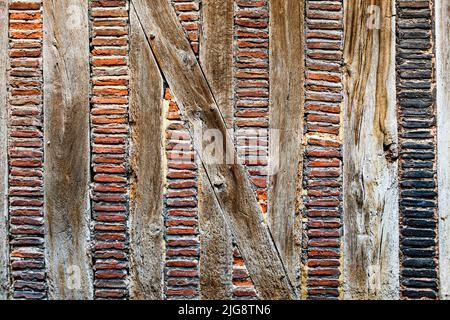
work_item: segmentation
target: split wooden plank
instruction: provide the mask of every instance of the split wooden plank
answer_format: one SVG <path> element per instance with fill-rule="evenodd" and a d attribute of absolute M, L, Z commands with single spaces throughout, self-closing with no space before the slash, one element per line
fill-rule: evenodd
<path fill-rule="evenodd" d="M 0 300 L 6 300 L 8 295 L 9 277 L 8 273 L 9 267 L 9 257 L 8 240 L 9 236 L 8 223 L 8 207 L 7 194 L 8 190 L 7 135 L 7 123 L 8 119 L 7 108 L 7 82 L 8 48 L 8 0 L 0 0 Z"/>
<path fill-rule="evenodd" d="M 200 63 L 205 73 L 206 78 L 211 86 L 212 91 L 226 124 L 229 129 L 233 128 L 234 111 L 233 98 L 233 50 L 234 0 L 202 0 L 202 26 L 200 36 Z"/>
<path fill-rule="evenodd" d="M 164 270 L 164 239 L 163 202 L 164 177 L 163 158 L 163 80 L 134 10 L 130 10 L 130 22 L 131 26 L 130 43 L 130 112 L 132 141 L 131 146 L 131 166 L 132 172 L 131 185 L 130 222 L 130 266 L 131 286 L 130 295 L 132 299 L 161 300 L 164 296 L 163 274 Z"/>
<path fill-rule="evenodd" d="M 201 250 L 200 257 L 200 295 L 202 300 L 230 300 L 232 296 L 233 247 L 232 240 L 233 237 L 225 220 L 210 183 L 203 167 L 199 167 L 199 216 L 200 238 L 200 246 Z"/>
<path fill-rule="evenodd" d="M 49 287 L 49 298 L 54 299 L 92 299 L 93 292 L 89 236 L 90 232 L 89 177 L 89 80 L 90 76 L 89 63 L 89 43 L 88 2 L 81 0 L 44 0 L 44 37 L 43 41 L 44 71 L 44 113 L 45 161 L 44 168 L 46 175 L 44 181 L 45 216 L 46 232 L 46 258 Z"/>
<path fill-rule="evenodd" d="M 210 155 L 202 153 L 208 143 L 199 137 L 200 132 L 193 132 L 195 148 L 213 188 L 219 204 L 235 237 L 257 291 L 261 299 L 290 299 L 296 296 L 271 236 L 256 200 L 255 193 L 251 186 L 244 166 L 238 163 L 234 147 L 231 138 L 204 74 L 185 36 L 181 25 L 178 21 L 174 11 L 167 0 L 131 0 L 133 4 L 157 62 L 174 94 L 180 103 L 184 116 L 188 119 L 191 129 L 201 122 L 204 131 L 209 130 L 217 130 L 224 139 L 224 152 L 227 156 L 228 162 L 212 163 Z"/>
<path fill-rule="evenodd" d="M 344 223 L 345 237 L 344 262 L 345 294 L 348 299 L 399 299 L 399 268 L 398 183 L 397 179 L 398 165 L 395 83 L 395 23 L 393 19 L 394 1 L 376 0 L 356 0 L 351 2 L 345 2 L 345 25 L 346 35 L 344 49 L 344 57 L 347 70 L 344 81 L 345 103 L 344 154 Z"/>
<path fill-rule="evenodd" d="M 301 192 L 303 148 L 302 143 L 303 130 L 304 100 L 303 88 L 304 84 L 304 28 L 304 1 L 294 0 L 271 0 L 270 5 L 270 127 L 270 162 L 268 204 L 268 219 L 272 234 L 290 277 L 291 282 L 299 286 L 301 243 L 301 217 L 299 213 Z"/>
<path fill-rule="evenodd" d="M 438 176 L 438 184 L 439 232 L 439 242 L 440 246 L 439 251 L 440 293 L 442 299 L 450 300 L 450 214 L 449 210 L 450 206 L 450 112 L 450 38 L 450 0 L 436 0 L 435 4 L 436 42 L 437 98 L 437 144 L 438 160 L 437 164 Z"/>

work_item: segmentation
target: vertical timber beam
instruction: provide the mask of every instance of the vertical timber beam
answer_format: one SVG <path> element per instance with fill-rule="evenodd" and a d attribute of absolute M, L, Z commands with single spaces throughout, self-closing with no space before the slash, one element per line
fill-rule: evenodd
<path fill-rule="evenodd" d="M 44 0 L 44 38 L 43 42 L 44 62 L 44 69 L 45 160 L 44 169 L 46 174 L 44 179 L 46 239 L 46 256 L 50 299 L 92 299 L 92 283 L 89 233 L 90 235 L 89 183 L 89 44 L 88 5 L 86 1 L 80 0 L 59 1 L 55 0 Z M 74 276 L 77 283 L 72 283 Z"/>
<path fill-rule="evenodd" d="M 437 90 L 437 136 L 438 166 L 439 222 L 439 258 L 440 285 L 441 287 L 440 298 L 446 300 L 450 299 L 450 197 L 450 109 L 450 0 L 435 0 L 435 7 L 436 48 Z"/>
<path fill-rule="evenodd" d="M 232 296 L 232 274 L 233 252 L 232 235 L 216 199 L 204 169 L 200 166 L 199 171 L 199 177 L 201 182 L 199 186 L 199 216 L 200 238 L 200 298 L 203 300 L 229 300 Z"/>
<path fill-rule="evenodd" d="M 270 14 L 270 73 L 270 125 L 269 140 L 271 145 L 270 152 L 269 182 L 268 203 L 268 218 L 271 232 L 289 274 L 291 282 L 295 287 L 299 285 L 301 245 L 301 221 L 300 208 L 301 180 L 303 152 L 302 140 L 303 132 L 303 109 L 304 97 L 303 93 L 304 79 L 304 27 L 303 23 L 304 9 L 304 1 L 294 0 L 273 0 L 269 2 Z"/>
<path fill-rule="evenodd" d="M 218 205 L 204 169 L 199 167 L 199 192 L 198 201 L 200 236 L 200 298 L 206 300 L 223 300 L 232 298 L 232 272 L 233 254 L 232 235 Z M 233 0 L 202 0 L 202 26 L 200 36 L 199 62 L 205 72 L 205 76 L 210 84 L 220 110 L 228 129 L 233 128 L 233 31 L 234 19 Z"/>
<path fill-rule="evenodd" d="M 210 84 L 218 105 L 226 124 L 229 129 L 233 127 L 233 32 L 234 12 L 233 8 L 234 0 L 202 0 L 202 24 L 200 36 L 200 43 L 199 60 L 207 79 Z"/>
<path fill-rule="evenodd" d="M 8 204 L 7 200 L 8 184 L 7 142 L 7 80 L 8 48 L 8 28 L 9 24 L 8 11 L 8 0 L 0 0 L 0 300 L 4 300 L 8 297 L 9 283 L 9 257 L 8 240 L 9 236 L 8 227 Z"/>
<path fill-rule="evenodd" d="M 396 113 L 395 75 L 395 21 L 393 13 L 395 1 L 389 0 L 355 0 L 345 2 L 345 31 L 344 54 L 345 73 L 344 82 L 344 152 L 343 156 L 344 168 L 344 259 L 345 297 L 351 299 L 399 299 L 399 263 L 398 194 L 397 171 L 398 147 Z"/>
<path fill-rule="evenodd" d="M 436 156 L 436 134 L 434 48 L 433 11 L 434 0 L 415 1 L 407 0 L 397 0 L 397 95 L 399 126 L 399 139 L 400 231 L 400 275 L 401 297 L 405 299 L 437 299 L 439 293 L 438 270 L 438 238 Z"/>
<path fill-rule="evenodd" d="M 163 289 L 164 223 L 162 214 L 164 181 L 163 153 L 163 79 L 153 58 L 152 53 L 135 12 L 131 8 L 130 13 L 130 24 L 131 28 L 130 41 L 130 112 L 132 144 L 131 149 L 131 172 L 130 227 L 130 274 L 131 282 L 130 295 L 131 299 L 159 300 L 163 299 Z"/>

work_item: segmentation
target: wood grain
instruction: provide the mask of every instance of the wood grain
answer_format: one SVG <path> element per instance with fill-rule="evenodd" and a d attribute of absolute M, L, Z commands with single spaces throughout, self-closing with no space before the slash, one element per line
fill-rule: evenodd
<path fill-rule="evenodd" d="M 237 162 L 234 146 L 230 143 L 225 143 L 225 154 L 232 155 L 232 164 L 221 163 L 217 164 L 211 164 L 210 157 L 202 153 L 204 145 L 197 132 L 194 141 L 195 148 L 213 188 L 219 204 L 231 228 L 259 295 L 263 299 L 289 299 L 294 298 L 295 294 L 289 280 L 284 267 L 268 229 L 264 223 L 262 213 L 257 203 L 255 193 L 251 186 L 244 166 Z M 209 85 L 199 64 L 188 42 L 173 10 L 167 0 L 135 0 L 131 1 L 134 6 L 158 64 L 175 96 L 180 103 L 184 115 L 188 120 L 192 129 L 196 123 L 201 122 L 204 130 L 214 129 L 219 131 L 227 142 L 232 141 L 223 118 L 215 101 Z"/>
<path fill-rule="evenodd" d="M 0 300 L 6 300 L 8 293 L 9 280 L 8 269 L 9 256 L 8 241 L 8 205 L 7 200 L 8 178 L 7 147 L 7 123 L 8 119 L 7 110 L 7 68 L 8 46 L 8 0 L 0 0 Z"/>
<path fill-rule="evenodd" d="M 130 14 L 131 31 L 130 40 L 130 72 L 131 76 L 130 89 L 130 112 L 132 141 L 131 146 L 131 167 L 132 171 L 131 184 L 130 227 L 130 240 L 131 250 L 130 254 L 131 294 L 131 299 L 163 299 L 163 289 L 164 223 L 162 214 L 164 181 L 163 156 L 163 80 L 135 12 L 131 9 Z"/>
<path fill-rule="evenodd" d="M 44 0 L 44 35 L 43 44 L 44 68 L 45 160 L 44 169 L 46 173 L 44 181 L 45 197 L 46 255 L 50 299 L 92 299 L 92 272 L 89 241 L 89 219 L 90 215 L 89 204 L 89 79 L 89 44 L 88 3 L 83 0 Z"/>
<path fill-rule="evenodd" d="M 226 124 L 228 128 L 233 128 L 234 109 L 233 102 L 233 32 L 234 12 L 233 10 L 234 0 L 202 0 L 202 26 L 200 36 L 200 63 L 205 73 L 206 78 L 211 86 L 215 98 Z"/>
<path fill-rule="evenodd" d="M 202 5 L 202 26 L 200 36 L 200 50 L 199 61 L 205 73 L 205 77 L 210 85 L 220 111 L 228 128 L 233 128 L 234 109 L 233 100 L 233 32 L 234 19 L 233 0 L 203 0 Z M 199 209 L 200 243 L 201 250 L 200 259 L 200 291 L 201 299 L 210 300 L 217 300 L 232 299 L 232 257 L 233 253 L 232 236 L 214 194 L 204 169 L 199 169 L 200 176 Z"/>
<path fill-rule="evenodd" d="M 399 294 L 399 254 L 397 158 L 397 136 L 395 86 L 395 69 L 393 1 L 377 0 L 356 0 L 345 4 L 345 26 L 346 34 L 344 52 L 346 70 L 344 82 L 345 101 L 344 154 L 344 221 L 345 251 L 344 262 L 345 294 L 348 299 L 397 299 Z M 379 28 L 373 20 L 378 11 L 371 12 L 370 6 L 378 6 L 381 20 Z"/>
<path fill-rule="evenodd" d="M 303 91 L 304 81 L 304 49 L 303 23 L 304 9 L 304 1 L 292 0 L 271 0 L 270 5 L 270 118 L 270 135 L 269 140 L 271 144 L 270 153 L 272 168 L 269 177 L 268 218 L 271 232 L 288 272 L 292 283 L 299 284 L 300 253 L 301 249 L 301 217 L 299 213 L 301 190 L 303 149 L 302 145 L 304 108 L 303 109 L 304 97 Z"/>
<path fill-rule="evenodd" d="M 436 57 L 437 79 L 437 143 L 438 159 L 437 168 L 438 172 L 439 216 L 439 242 L 440 246 L 439 251 L 439 265 L 440 277 L 441 299 L 450 300 L 450 214 L 449 210 L 450 204 L 450 130 L 450 56 L 450 0 L 436 0 L 435 7 L 436 16 L 435 20 L 436 26 Z"/>
<path fill-rule="evenodd" d="M 221 210 L 205 172 L 204 168 L 200 167 L 199 172 L 200 181 L 199 186 L 199 215 L 200 237 L 200 296 L 202 300 L 230 300 L 232 296 L 233 247 L 232 242 L 232 235 Z"/>

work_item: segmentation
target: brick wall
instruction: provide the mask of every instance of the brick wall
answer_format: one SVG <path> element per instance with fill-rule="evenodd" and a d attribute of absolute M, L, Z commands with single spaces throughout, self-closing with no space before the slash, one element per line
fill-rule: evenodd
<path fill-rule="evenodd" d="M 199 299 L 199 273 L 200 245 L 198 223 L 198 202 L 197 195 L 199 182 L 197 162 L 193 148 L 192 138 L 178 106 L 176 100 L 166 83 L 165 97 L 166 127 L 166 179 L 167 179 L 165 197 L 166 252 L 165 273 L 165 294 L 167 299 Z M 199 50 L 200 8 L 201 0 L 171 0 L 174 9 L 185 31 L 194 53 L 198 56 Z"/>
<path fill-rule="evenodd" d="M 401 235 L 401 273 L 400 277 L 401 291 L 403 298 L 415 299 L 420 298 L 430 298 L 434 299 L 438 297 L 438 277 L 437 262 L 438 258 L 437 239 L 437 205 L 436 156 L 434 72 L 434 51 L 432 39 L 432 9 L 433 1 L 421 1 L 411 2 L 400 0 L 397 4 L 397 48 L 398 104 L 400 150 L 400 171 L 399 175 L 400 191 Z"/>
<path fill-rule="evenodd" d="M 165 94 L 165 104 L 167 112 L 166 136 L 167 186 L 165 196 L 166 252 L 166 268 L 165 273 L 166 295 L 167 299 L 198 299 L 199 277 L 199 255 L 198 204 L 197 196 L 198 184 L 198 173 L 192 139 L 184 121 L 182 120 L 179 108 L 168 87 Z"/>
<path fill-rule="evenodd" d="M 129 158 L 128 150 L 129 138 L 128 105 L 128 85 L 129 81 L 128 58 L 129 49 L 128 38 L 128 20 L 129 0 L 105 1 L 91 1 L 91 60 L 92 82 L 91 115 L 91 142 L 93 181 L 92 189 L 93 251 L 94 285 L 94 297 L 101 299 L 115 299 L 128 297 L 129 251 L 128 234 L 127 230 L 128 214 L 129 186 L 128 164 Z"/>
<path fill-rule="evenodd" d="M 234 54 L 235 60 L 235 134 L 239 160 L 247 165 L 251 180 L 257 190 L 258 198 L 265 214 L 267 210 L 267 181 L 269 106 L 269 57 L 268 28 L 269 22 L 267 1 L 241 1 L 237 0 L 235 8 L 235 50 Z"/>
<path fill-rule="evenodd" d="M 247 166 L 251 181 L 255 189 L 258 201 L 264 214 L 267 213 L 267 188 L 268 178 L 267 174 L 269 139 L 269 54 L 269 17 L 267 0 L 235 0 L 234 43 L 234 96 L 235 109 L 234 130 L 238 159 Z M 236 299 L 242 298 L 249 299 L 256 298 L 256 293 L 238 248 L 235 246 L 233 274 L 233 294 Z"/>
<path fill-rule="evenodd" d="M 10 47 L 9 54 L 10 59 L 9 80 L 9 140 L 8 145 L 9 167 L 9 191 L 10 259 L 12 282 L 12 298 L 19 299 L 44 299 L 47 295 L 47 291 L 44 252 L 43 169 L 43 116 L 42 101 L 43 97 L 42 86 L 42 1 L 18 2 L 12 1 L 9 6 Z"/>
<path fill-rule="evenodd" d="M 304 297 L 311 299 L 329 299 L 338 298 L 340 294 L 340 283 L 342 220 L 342 145 L 340 136 L 341 114 L 343 97 L 342 92 L 342 57 L 343 35 L 343 1 L 317 1 L 307 0 L 306 5 L 306 48 L 305 115 L 305 136 L 304 181 L 303 186 L 306 191 L 304 199 L 304 242 L 303 263 Z"/>
<path fill-rule="evenodd" d="M 342 154 L 342 120 L 343 83 L 343 0 L 306 0 L 305 88 L 303 209 L 302 284 L 302 299 L 336 299 L 342 297 L 342 233 Z M 129 299 L 129 254 L 133 244 L 129 242 L 129 161 L 130 123 L 128 117 L 129 75 L 129 0 L 91 0 L 90 4 L 91 86 L 90 118 L 91 134 L 91 230 L 92 259 L 94 294 L 95 299 Z M 436 151 L 434 50 L 433 35 L 433 0 L 413 1 L 397 0 L 397 66 L 398 112 L 400 156 L 399 162 L 401 250 L 400 282 L 402 299 L 439 298 Z M 42 0 L 11 0 L 9 5 L 8 110 L 8 233 L 11 278 L 10 297 L 16 299 L 46 299 L 48 295 L 44 240 L 44 159 L 43 106 L 42 43 L 43 37 Z M 234 0 L 233 92 L 234 96 L 234 136 L 239 158 L 246 166 L 254 188 L 255 196 L 265 214 L 267 210 L 269 99 L 269 0 Z M 199 299 L 200 236 L 198 222 L 198 165 L 192 145 L 192 140 L 175 96 L 165 83 L 165 191 L 164 196 L 165 246 L 164 291 L 166 299 Z M 202 0 L 170 0 L 195 54 L 199 56 L 199 42 L 202 23 Z M 257 299 L 257 293 L 236 243 L 233 255 L 233 299 Z"/>
<path fill-rule="evenodd" d="M 191 44 L 193 50 L 196 55 L 198 55 L 199 49 L 199 30 L 201 26 L 201 13 L 200 9 L 201 5 L 201 0 L 171 0 L 172 4 L 177 15 L 180 21 L 186 32 L 186 34 Z"/>

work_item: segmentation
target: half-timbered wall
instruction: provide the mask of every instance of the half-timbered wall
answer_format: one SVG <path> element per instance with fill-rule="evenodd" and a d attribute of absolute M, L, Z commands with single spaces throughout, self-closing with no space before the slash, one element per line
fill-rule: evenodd
<path fill-rule="evenodd" d="M 450 172 L 450 82 L 450 0 L 0 0 L 0 299 L 448 299 L 450 295 L 450 226 L 449 222 Z"/>

